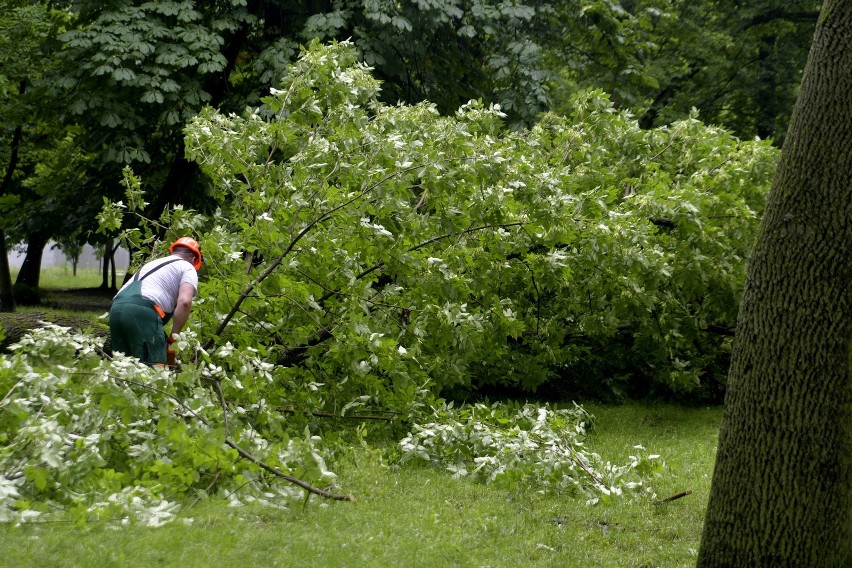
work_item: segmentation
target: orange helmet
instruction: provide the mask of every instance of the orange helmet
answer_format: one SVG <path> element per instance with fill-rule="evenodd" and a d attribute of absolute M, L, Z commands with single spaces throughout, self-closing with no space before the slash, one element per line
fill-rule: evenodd
<path fill-rule="evenodd" d="M 181 237 L 169 246 L 169 253 L 174 253 L 176 248 L 182 248 L 187 249 L 192 252 L 195 256 L 193 263 L 194 269 L 199 270 L 203 261 L 203 256 L 199 245 L 197 241 L 191 237 Z"/>

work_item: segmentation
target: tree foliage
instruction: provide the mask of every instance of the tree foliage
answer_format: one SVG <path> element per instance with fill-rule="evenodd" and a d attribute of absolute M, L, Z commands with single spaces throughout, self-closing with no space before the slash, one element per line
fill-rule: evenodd
<path fill-rule="evenodd" d="M 74 150 L 75 130 L 64 125 L 56 108 L 46 102 L 50 76 L 59 64 L 56 54 L 57 37 L 68 23 L 66 14 L 43 3 L 15 1 L 0 16 L 0 115 L 5 120 L 0 134 L 0 252 L 4 256 L 0 266 L 0 302 L 4 311 L 14 310 L 14 302 L 8 265 L 6 239 L 13 243 L 21 242 L 27 235 L 34 219 L 47 208 L 42 205 L 49 201 L 70 205 L 64 194 L 70 188 L 75 189 L 74 181 L 81 177 L 74 169 L 79 153 Z M 67 208 L 59 219 L 54 215 L 42 221 L 62 225 L 69 218 Z"/>
<path fill-rule="evenodd" d="M 121 166 L 132 163 L 145 184 L 150 203 L 148 213 L 156 216 L 173 203 L 204 210 L 211 204 L 195 164 L 184 159 L 183 126 L 207 104 L 227 114 L 258 105 L 269 84 L 276 85 L 304 42 L 353 39 L 361 59 L 370 65 L 383 86 L 378 99 L 386 103 L 431 101 L 440 113 L 449 115 L 472 99 L 500 105 L 510 127 L 531 126 L 548 106 L 567 115 L 577 92 L 597 87 L 611 93 L 616 108 L 632 110 L 644 128 L 687 119 L 694 106 L 705 121 L 726 125 L 742 138 L 782 136 L 815 13 L 813 1 L 780 3 L 773 0 L 740 2 L 737 11 L 715 1 L 549 2 L 538 0 L 436 0 L 393 3 L 355 0 L 272 1 L 219 0 L 208 3 L 68 0 L 63 2 L 15 2 L 13 13 L 24 10 L 53 14 L 63 22 L 45 37 L 33 14 L 20 20 L 33 25 L 10 26 L 8 38 L 20 38 L 0 45 L 7 69 L 23 72 L 31 85 L 44 74 L 44 88 L 25 105 L 14 97 L 9 117 L 24 116 L 33 108 L 52 118 L 37 131 L 48 152 L 28 154 L 30 161 L 59 166 L 20 170 L 20 180 L 40 189 L 24 191 L 25 214 L 6 220 L 12 242 L 28 239 L 34 251 L 50 238 L 95 238 L 92 207 L 103 196 L 118 200 Z M 14 130 L 10 129 L 2 139 L 6 153 Z M 39 53 L 17 57 L 28 45 Z"/>
<path fill-rule="evenodd" d="M 414 425 L 414 430 L 399 442 L 404 461 L 416 460 L 439 465 L 457 477 L 468 477 L 512 488 L 529 485 L 555 490 L 564 495 L 577 495 L 587 497 L 589 503 L 607 502 L 626 493 L 632 494 L 651 490 L 645 483 L 665 468 L 659 456 L 647 453 L 642 446 L 636 446 L 628 464 L 618 465 L 603 461 L 599 455 L 585 449 L 583 441 L 592 422 L 592 416 L 580 407 L 555 409 L 527 404 L 515 409 L 501 404 L 491 405 L 475 404 L 457 408 L 450 404 L 435 408 L 432 421 Z"/>
<path fill-rule="evenodd" d="M 299 494 L 295 487 L 272 482 L 292 472 L 305 482 L 328 483 L 335 479 L 315 447 L 318 439 L 307 435 L 300 439 L 285 435 L 279 427 L 273 436 L 268 430 L 260 434 L 254 421 L 260 417 L 271 421 L 269 409 L 224 407 L 211 383 L 221 374 L 221 367 L 200 365 L 179 374 L 150 368 L 122 355 L 105 361 L 101 348 L 103 341 L 50 324 L 32 333 L 13 347 L 13 356 L 3 356 L 0 389 L 4 394 L 0 402 L 0 521 L 24 522 L 56 513 L 79 522 L 94 520 L 131 520 L 155 526 L 171 520 L 180 504 L 214 495 L 236 504 L 248 502 L 282 504 Z M 252 366 L 256 380 L 269 376 L 266 365 Z M 259 462 L 282 475 L 273 478 Z M 243 366 L 258 358 L 241 356 Z M 239 458 L 249 454 L 255 461 Z"/>
<path fill-rule="evenodd" d="M 239 348 L 261 344 L 267 358 L 300 379 L 326 382 L 343 404 L 366 389 L 377 397 L 429 383 L 439 388 L 508 384 L 531 391 L 543 385 L 596 384 L 618 372 L 652 380 L 658 387 L 676 390 L 695 388 L 724 356 L 728 338 L 711 331 L 733 328 L 746 257 L 775 155 L 766 143 L 743 142 L 692 119 L 648 132 L 595 91 L 577 98 L 571 117 L 548 116 L 528 132 L 507 133 L 500 109 L 471 102 L 452 117 L 442 117 L 431 104 L 387 106 L 377 100 L 378 86 L 347 43 L 310 49 L 260 109 L 239 117 L 206 110 L 187 128 L 188 153 L 208 176 L 220 209 L 209 218 L 179 209 L 166 218 L 175 233 L 196 231 L 209 259 L 198 323 L 207 347 L 230 342 Z M 114 227 L 120 210 L 111 209 Z"/>
<path fill-rule="evenodd" d="M 483 97 L 505 103 L 518 119 L 531 121 L 547 103 L 536 58 L 538 51 L 531 38 L 531 23 L 545 7 L 512 2 L 445 0 L 396 4 L 379 2 L 341 1 L 333 3 L 273 2 L 246 3 L 242 0 L 222 0 L 201 6 L 175 1 L 147 2 L 124 1 L 107 4 L 82 0 L 70 2 L 76 16 L 76 28 L 64 34 L 61 55 L 68 64 L 57 85 L 67 90 L 68 112 L 90 128 L 90 135 L 108 162 L 141 163 L 173 158 L 182 126 L 207 102 L 228 112 L 254 103 L 267 85 L 276 83 L 298 50 L 299 41 L 356 38 L 363 59 L 375 67 L 388 86 L 387 94 L 392 100 L 418 101 L 428 98 L 450 113 L 469 98 Z"/>
<path fill-rule="evenodd" d="M 550 58 L 549 68 L 559 69 L 562 82 L 557 91 L 570 93 L 578 87 L 593 86 L 609 92 L 619 107 L 633 109 L 645 127 L 670 123 L 686 116 L 696 107 L 705 122 L 724 125 L 740 137 L 774 138 L 780 147 L 789 120 L 821 2 L 810 0 L 783 2 L 775 0 L 753 0 L 737 3 L 735 8 L 728 2 L 651 0 L 624 2 L 585 0 L 558 3 L 557 15 L 563 27 L 546 41 Z M 565 100 L 564 94 L 555 94 L 555 100 Z"/>
<path fill-rule="evenodd" d="M 328 12 L 315 13 L 307 21 L 301 37 L 326 41 L 352 39 L 367 64 L 375 68 L 377 77 L 387 86 L 382 96 L 386 102 L 427 100 L 435 104 L 441 113 L 451 113 L 469 100 L 479 98 L 499 104 L 513 123 L 531 124 L 540 112 L 549 106 L 549 96 L 546 88 L 539 32 L 554 12 L 552 3 L 539 0 L 492 1 L 488 0 L 435 0 L 392 3 L 355 0 L 338 0 Z"/>
<path fill-rule="evenodd" d="M 539 15 L 549 11 L 548 3 L 443 0 L 397 4 L 374 2 L 322 2 L 220 0 L 199 5 L 188 2 L 123 0 L 108 3 L 87 0 L 47 1 L 16 1 L 10 17 L 3 20 L 10 41 L 0 44 L 0 58 L 10 62 L 5 69 L 31 86 L 37 82 L 44 87 L 8 107 L 8 117 L 29 116 L 34 108 L 53 122 L 25 135 L 24 141 L 40 139 L 49 152 L 25 153 L 30 163 L 42 163 L 41 173 L 19 167 L 18 178 L 43 192 L 27 191 L 18 197 L 25 213 L 6 220 L 11 242 L 28 241 L 28 256 L 18 281 L 36 289 L 42 249 L 49 238 L 95 241 L 94 212 L 102 196 L 119 199 L 120 167 L 133 163 L 146 181 L 154 216 L 176 202 L 203 210 L 208 202 L 195 165 L 184 160 L 183 127 L 205 104 L 229 113 L 258 103 L 259 96 L 280 79 L 302 42 L 318 37 L 332 39 L 357 38 L 363 58 L 373 63 L 388 87 L 384 92 L 390 100 L 416 101 L 431 97 L 445 113 L 472 97 L 501 101 L 516 123 L 530 123 L 547 102 L 537 45 L 531 36 Z M 44 33 L 45 14 L 63 23 Z M 20 88 L 14 76 L 8 82 L 13 90 Z M 3 139 L 5 152 L 14 145 Z M 104 243 L 109 258 L 110 243 Z"/>
<path fill-rule="evenodd" d="M 580 378 L 592 383 L 610 375 L 619 356 L 665 389 L 692 389 L 727 347 L 708 327 L 732 325 L 745 259 L 776 152 L 765 142 L 744 142 L 692 119 L 647 132 L 598 91 L 578 96 L 569 117 L 550 115 L 529 131 L 508 131 L 500 107 L 471 101 L 448 118 L 430 104 L 388 105 L 379 101 L 380 86 L 349 43 L 310 46 L 260 108 L 238 115 L 204 109 L 186 129 L 188 154 L 207 175 L 218 208 L 209 216 L 178 206 L 156 221 L 144 219 L 145 197 L 139 177 L 126 170 L 127 202 L 106 202 L 100 218 L 105 232 L 118 231 L 130 218 L 138 226 L 122 235 L 139 253 L 135 263 L 164 250 L 174 236 L 197 234 L 206 258 L 191 326 L 177 337 L 182 366 L 175 374 L 149 369 L 119 355 L 104 359 L 95 340 L 47 326 L 24 341 L 2 366 L 0 417 L 5 444 L 0 458 L 4 517 L 19 520 L 59 507 L 81 518 L 132 515 L 156 524 L 169 516 L 174 502 L 209 496 L 280 503 L 289 495 L 275 480 L 327 483 L 333 478 L 325 464 L 342 434 L 317 422 L 322 415 L 390 418 L 390 431 L 410 430 L 409 440 L 423 439 L 440 395 L 493 384 L 531 390 L 547 385 L 573 393 Z M 557 412 L 551 425 L 539 424 L 548 459 L 536 452 L 503 468 L 514 479 L 574 488 L 587 498 L 634 486 L 656 470 L 649 455 L 625 466 L 606 466 L 585 455 L 559 474 L 546 472 L 553 458 L 580 450 L 568 437 L 578 428 Z M 531 408 L 516 415 L 494 413 L 497 440 L 529 428 Z M 488 463 L 491 446 L 481 445 L 470 458 Z"/>
<path fill-rule="evenodd" d="M 436 361 L 428 376 L 446 386 L 476 382 L 534 387 L 613 355 L 600 352 L 628 326 L 632 343 L 625 351 L 645 359 L 638 369 L 680 389 L 694 383 L 722 344 L 705 332 L 708 325 L 732 326 L 743 266 L 775 154 L 763 144 L 742 142 L 692 120 L 647 133 L 626 115 L 615 111 L 601 92 L 580 96 L 570 117 L 548 116 L 527 133 L 505 134 L 500 109 L 470 104 L 453 117 L 442 117 L 429 105 L 391 107 L 375 102 L 376 84 L 354 65 L 354 52 L 338 47 L 345 59 L 311 51 L 274 97 L 266 100 L 270 112 L 281 118 L 264 121 L 259 113 L 243 118 L 206 113 L 188 128 L 189 151 L 217 186 L 231 244 L 223 252 L 233 258 L 243 249 L 267 262 L 246 272 L 243 257 L 217 267 L 225 276 L 215 312 L 233 316 L 214 327 L 220 335 L 238 320 L 275 322 L 269 329 L 280 362 L 311 362 L 314 354 L 347 353 L 356 345 L 370 353 L 373 333 Z M 395 374 L 408 365 L 394 355 L 379 367 Z M 242 270 L 242 282 L 229 276 Z"/>
<path fill-rule="evenodd" d="M 153 151 L 174 151 L 174 137 L 180 133 L 182 126 L 204 104 L 212 100 L 211 88 L 216 75 L 224 73 L 229 62 L 223 52 L 228 38 L 252 18 L 247 13 L 244 2 L 219 2 L 197 7 L 190 2 L 160 2 L 74 2 L 77 26 L 62 36 L 62 58 L 68 63 L 57 81 L 58 88 L 67 90 L 67 110 L 73 119 L 86 126 L 93 145 L 105 161 L 122 163 L 151 162 Z"/>

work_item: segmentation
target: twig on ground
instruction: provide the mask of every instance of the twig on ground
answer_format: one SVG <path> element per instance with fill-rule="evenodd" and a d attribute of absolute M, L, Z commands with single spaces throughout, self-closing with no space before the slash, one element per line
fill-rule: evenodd
<path fill-rule="evenodd" d="M 681 492 L 660 500 L 656 500 L 656 504 L 662 504 L 677 500 L 692 494 L 692 490 L 687 490 L 682 492 Z"/>
<path fill-rule="evenodd" d="M 354 501 L 354 497 L 350 495 L 337 494 L 317 488 L 302 480 L 286 474 L 278 469 L 264 462 L 255 456 L 243 449 L 230 439 L 228 430 L 227 411 L 227 406 L 221 386 L 218 380 L 214 383 L 218 392 L 223 413 L 225 433 L 225 444 L 237 451 L 239 455 L 278 477 L 296 485 L 302 488 L 309 493 L 316 494 L 330 499 L 342 501 Z"/>

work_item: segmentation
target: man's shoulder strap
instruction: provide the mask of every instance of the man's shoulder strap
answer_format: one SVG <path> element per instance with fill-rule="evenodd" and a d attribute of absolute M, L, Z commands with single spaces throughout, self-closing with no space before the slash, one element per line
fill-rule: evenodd
<path fill-rule="evenodd" d="M 161 268 L 169 264 L 182 260 L 182 259 L 178 258 L 174 258 L 165 261 L 155 267 L 147 272 L 144 276 L 139 276 L 140 272 L 137 272 L 133 280 L 135 281 L 139 281 L 143 280 Z"/>

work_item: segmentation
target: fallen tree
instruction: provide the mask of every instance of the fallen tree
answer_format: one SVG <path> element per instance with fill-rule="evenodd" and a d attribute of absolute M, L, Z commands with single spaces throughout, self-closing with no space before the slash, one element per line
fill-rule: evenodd
<path fill-rule="evenodd" d="M 104 231 L 121 237 L 140 263 L 159 253 L 178 235 L 197 235 L 206 258 L 191 323 L 175 344 L 183 362 L 177 373 L 152 370 L 120 356 L 105 360 L 98 343 L 51 328 L 27 338 L 0 375 L 0 425 L 7 444 L 0 452 L 0 492 L 6 492 L 4 516 L 17 520 L 58 507 L 84 518 L 133 514 L 156 524 L 189 496 L 279 504 L 312 487 L 344 499 L 323 456 L 365 434 L 367 419 L 348 435 L 319 416 L 391 416 L 369 427 L 402 437 L 433 417 L 441 396 L 495 385 L 531 391 L 549 386 L 569 397 L 581 384 L 600 393 L 619 392 L 638 380 L 670 392 L 691 392 L 726 358 L 730 336 L 707 331 L 733 327 L 748 252 L 777 153 L 765 142 L 742 141 L 693 119 L 645 132 L 630 115 L 616 112 L 602 92 L 578 95 L 571 116 L 545 115 L 530 131 L 508 132 L 500 108 L 471 101 L 452 116 L 440 116 L 430 104 L 388 106 L 378 101 L 379 85 L 348 43 L 310 47 L 261 107 L 238 117 L 205 110 L 186 129 L 187 152 L 210 180 L 211 215 L 174 207 L 157 220 L 145 220 L 142 181 L 126 170 L 127 202 L 106 204 L 100 220 Z M 602 475 L 581 459 L 573 471 L 583 492 L 608 491 Z M 576 448 L 554 445 L 555 455 Z"/>
<path fill-rule="evenodd" d="M 104 338 L 106 351 L 110 352 L 109 339 L 109 330 L 106 324 L 93 323 L 91 319 L 71 314 L 65 314 L 56 312 L 37 311 L 33 312 L 0 313 L 0 329 L 2 329 L 2 337 L 0 337 L 0 350 L 7 351 L 9 346 L 20 341 L 31 331 L 42 327 L 47 323 L 51 323 L 77 331 L 88 331 L 94 336 Z"/>

